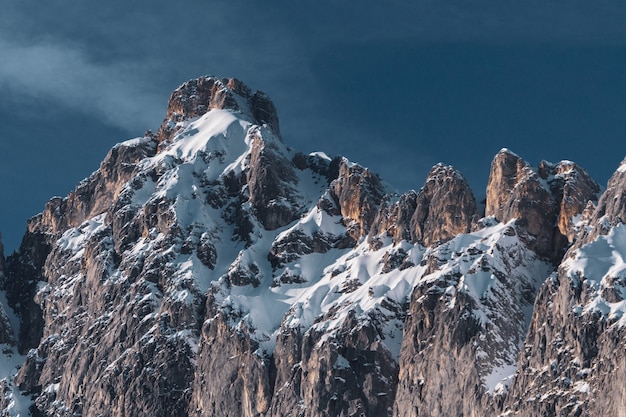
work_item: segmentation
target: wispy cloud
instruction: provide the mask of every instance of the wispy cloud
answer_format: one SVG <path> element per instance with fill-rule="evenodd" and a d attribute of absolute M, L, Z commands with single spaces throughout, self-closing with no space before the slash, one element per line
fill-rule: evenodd
<path fill-rule="evenodd" d="M 17 101 L 25 97 L 47 101 L 72 110 L 99 117 L 110 125 L 134 132 L 138 129 L 153 127 L 164 112 L 164 98 L 154 92 L 150 85 L 143 81 L 142 74 L 145 70 L 135 63 L 126 62 L 100 63 L 92 59 L 89 54 L 75 46 L 48 40 L 28 43 L 10 40 L 0 33 L 0 91 Z"/>

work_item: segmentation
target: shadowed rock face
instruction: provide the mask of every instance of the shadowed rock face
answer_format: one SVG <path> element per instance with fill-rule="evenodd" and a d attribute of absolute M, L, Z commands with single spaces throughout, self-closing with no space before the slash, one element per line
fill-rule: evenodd
<path fill-rule="evenodd" d="M 16 341 L 13 332 L 12 328 L 5 310 L 0 305 L 0 344 L 15 345 Z M 0 285 L 4 288 L 6 281 L 6 269 L 4 255 L 4 247 L 2 241 L 2 236 L 0 233 Z"/>
<path fill-rule="evenodd" d="M 384 196 L 384 189 L 378 175 L 358 165 L 349 163 L 346 159 L 341 159 L 334 162 L 338 164 L 338 177 L 330 184 L 330 191 L 331 195 L 339 207 L 350 236 L 355 240 L 368 233 L 376 215 L 380 204 Z"/>

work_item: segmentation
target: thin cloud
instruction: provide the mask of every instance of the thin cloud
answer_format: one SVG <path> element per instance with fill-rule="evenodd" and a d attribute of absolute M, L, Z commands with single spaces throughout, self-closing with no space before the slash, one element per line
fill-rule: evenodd
<path fill-rule="evenodd" d="M 134 64 L 128 63 L 100 64 L 95 62 L 83 51 L 61 43 L 43 42 L 29 44 L 12 42 L 0 35 L 0 54 L 3 58 L 0 64 L 0 90 L 17 100 L 24 97 L 49 101 L 69 109 L 98 117 L 110 125 L 134 132 L 138 129 L 152 127 L 164 111 L 163 98 L 154 93 L 142 81 L 141 74 L 144 69 Z"/>

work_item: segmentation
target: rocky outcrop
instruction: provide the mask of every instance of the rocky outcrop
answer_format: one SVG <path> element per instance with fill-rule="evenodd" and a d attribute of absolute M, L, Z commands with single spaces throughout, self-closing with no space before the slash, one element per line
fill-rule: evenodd
<path fill-rule="evenodd" d="M 149 137 L 136 140 L 133 146 L 118 145 L 109 151 L 99 169 L 78 185 L 76 189 L 65 198 L 55 197 L 48 202 L 43 212 L 28 221 L 27 231 L 18 250 L 7 259 L 7 273 L 8 277 L 5 287 L 9 304 L 18 314 L 20 318 L 19 352 L 25 353 L 39 343 L 43 330 L 43 324 L 40 308 L 34 300 L 39 283 L 48 281 L 44 268 L 46 260 L 51 251 L 55 241 L 59 239 L 67 229 L 78 226 L 88 219 L 101 214 L 109 209 L 111 202 L 116 200 L 123 188 L 136 171 L 136 164 L 139 160 L 153 155 L 157 144 Z"/>
<path fill-rule="evenodd" d="M 258 350 L 259 346 L 249 335 L 249 330 L 244 327 L 233 329 L 228 323 L 228 318 L 217 310 L 211 308 L 209 299 L 210 318 L 204 324 L 198 348 L 197 363 L 188 416 L 206 416 L 221 415 L 251 417 L 265 415 L 270 405 L 275 377 L 271 358 L 266 357 Z"/>
<path fill-rule="evenodd" d="M 275 353 L 276 374 L 275 391 L 268 415 L 277 416 L 288 416 L 295 415 L 305 417 L 324 416 L 349 416 L 353 415 L 382 416 L 390 415 L 391 409 L 395 396 L 395 388 L 397 381 L 397 363 L 381 340 L 378 330 L 372 323 L 362 324 L 354 310 L 333 336 L 329 338 L 323 332 L 311 330 L 302 335 L 299 329 L 283 327 L 278 337 Z"/>
<path fill-rule="evenodd" d="M 411 234 L 412 242 L 417 242 L 427 247 L 436 244 L 447 241 L 459 234 L 470 232 L 472 221 L 477 220 L 477 212 L 475 199 L 471 190 L 463 176 L 452 167 L 438 164 L 430 171 L 425 184 L 417 195 L 415 212 L 411 218 Z"/>
<path fill-rule="evenodd" d="M 234 78 L 229 79 L 225 78 L 221 79 L 210 76 L 205 76 L 187 82 L 174 91 L 170 97 L 166 113 L 166 117 L 156 135 L 159 143 L 171 141 L 180 129 L 178 123 L 186 121 L 203 115 L 212 109 L 225 109 L 242 113 L 246 116 L 251 117 L 255 123 L 261 126 L 266 125 L 275 135 L 280 136 L 278 116 L 274 104 L 265 93 L 258 91 L 253 93 L 248 86 Z"/>
<path fill-rule="evenodd" d="M 600 187 L 579 167 L 567 160 L 555 165 L 543 161 L 536 171 L 528 163 L 507 149 L 503 149 L 493 158 L 487 189 L 485 216 L 494 216 L 498 221 L 507 222 L 516 218 L 525 228 L 531 237 L 530 246 L 538 253 L 558 263 L 568 242 L 572 240 L 575 233 L 574 218 L 581 213 L 589 201 L 596 201 Z"/>
<path fill-rule="evenodd" d="M 367 169 L 352 163 L 344 158 L 339 160 L 337 177 L 330 185 L 330 192 L 332 197 L 336 202 L 340 210 L 349 234 L 355 241 L 368 233 L 377 213 L 380 204 L 385 194 L 383 186 L 378 176 Z"/>
<path fill-rule="evenodd" d="M 558 205 L 558 214 L 557 223 L 559 231 L 563 236 L 567 237 L 569 243 L 573 242 L 578 231 L 577 221 L 579 217 L 590 202 L 597 202 L 601 190 L 599 185 L 591 178 L 587 172 L 575 163 L 570 161 L 562 161 L 557 164 L 551 164 L 545 161 L 541 161 L 537 170 L 540 177 L 546 181 Z"/>
<path fill-rule="evenodd" d="M 299 209 L 296 199 L 298 179 L 291 161 L 281 154 L 280 149 L 265 141 L 259 131 L 248 132 L 252 139 L 252 146 L 247 174 L 247 190 L 249 194 L 249 201 L 253 208 L 255 216 L 267 230 L 273 230 L 286 225 L 294 220 Z"/>
<path fill-rule="evenodd" d="M 588 221 L 588 229 L 581 230 L 581 235 L 575 246 L 579 247 L 584 244 L 594 241 L 598 236 L 607 234 L 613 226 L 626 223 L 626 159 L 624 159 L 617 170 L 609 180 L 606 189 L 598 202 L 597 207 L 593 212 Z"/>
<path fill-rule="evenodd" d="M 10 321 L 5 310 L 3 306 L 0 305 L 0 344 L 11 345 L 9 346 L 15 345 L 16 341 L 13 332 Z M 6 283 L 6 269 L 4 255 L 4 247 L 2 241 L 2 235 L 0 232 L 0 284 L 1 288 L 4 288 Z M 0 407 L 4 408 L 1 403 L 0 402 Z"/>
<path fill-rule="evenodd" d="M 371 230 L 370 236 L 376 236 L 384 231 L 397 243 L 403 240 L 413 243 L 418 243 L 426 247 L 447 242 L 457 235 L 471 231 L 472 225 L 478 218 L 476 203 L 473 193 L 463 175 L 452 167 L 442 164 L 437 164 L 430 171 L 424 185 L 418 193 L 411 191 L 401 195 L 397 202 L 392 204 L 386 203 L 382 205 Z"/>

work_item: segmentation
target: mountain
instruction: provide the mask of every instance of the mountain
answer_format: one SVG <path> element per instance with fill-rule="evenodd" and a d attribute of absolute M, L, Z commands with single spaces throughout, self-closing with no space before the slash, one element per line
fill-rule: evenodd
<path fill-rule="evenodd" d="M 172 94 L 160 129 L 113 146 L 98 169 L 65 198 L 51 198 L 42 213 L 30 219 L 20 249 L 1 263 L 0 332 L 4 361 L 2 415 L 65 416 L 540 416 L 625 415 L 624 366 L 626 271 L 626 159 L 604 190 L 580 167 L 569 160 L 532 166 L 506 148 L 493 158 L 483 211 L 463 175 L 449 165 L 435 164 L 420 190 L 397 195 L 373 172 L 343 157 L 297 153 L 282 141 L 277 112 L 269 97 L 234 79 L 204 77 L 186 82 Z"/>

